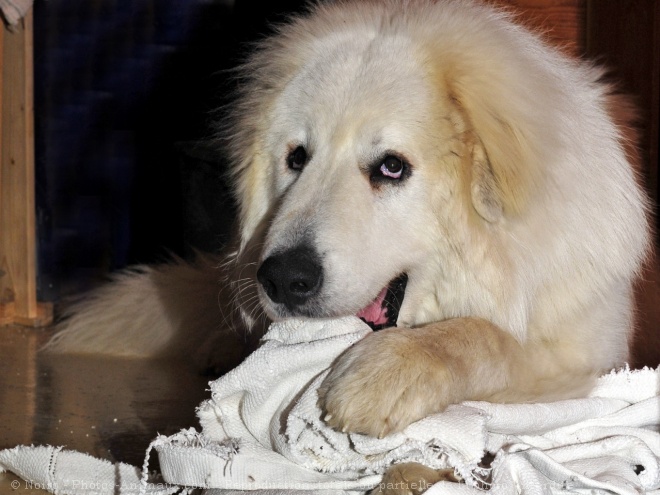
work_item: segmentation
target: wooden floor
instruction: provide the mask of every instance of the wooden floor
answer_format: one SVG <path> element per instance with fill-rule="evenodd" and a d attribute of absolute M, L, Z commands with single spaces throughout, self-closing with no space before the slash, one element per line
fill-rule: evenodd
<path fill-rule="evenodd" d="M 100 458 L 141 466 L 144 460 L 144 452 L 150 441 L 158 434 L 171 434 L 188 427 L 198 427 L 195 414 L 195 407 L 208 396 L 208 378 L 200 375 L 187 365 L 181 363 L 94 357 L 50 356 L 36 352 L 51 333 L 47 331 L 13 327 L 0 327 L 0 449 L 26 444 L 64 446 L 68 449 L 82 451 Z M 0 495 L 31 495 L 29 485 L 10 474 L 0 474 Z"/>
<path fill-rule="evenodd" d="M 121 359 L 104 357 L 60 356 L 45 355 L 37 351 L 52 333 L 46 330 L 38 330 L 21 327 L 0 327 L 0 449 L 33 444 L 61 446 L 113 461 L 121 461 L 137 466 L 143 465 L 145 448 L 157 434 L 173 434 L 183 428 L 198 427 L 194 409 L 201 401 L 209 397 L 208 388 L 209 377 L 202 376 L 187 363 Z M 650 271 L 646 274 L 638 317 L 642 337 L 636 342 L 637 366 L 649 365 L 655 367 L 660 363 L 660 286 L 657 275 L 660 271 Z M 0 474 L 0 495 L 36 495 L 25 482 L 8 473 Z"/>

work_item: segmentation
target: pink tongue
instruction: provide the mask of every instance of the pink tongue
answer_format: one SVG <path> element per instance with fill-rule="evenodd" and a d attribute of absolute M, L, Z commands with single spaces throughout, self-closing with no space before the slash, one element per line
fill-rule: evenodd
<path fill-rule="evenodd" d="M 373 302 L 358 312 L 356 316 L 376 325 L 387 323 L 387 308 L 383 308 L 383 302 L 387 292 L 387 287 L 385 287 Z"/>

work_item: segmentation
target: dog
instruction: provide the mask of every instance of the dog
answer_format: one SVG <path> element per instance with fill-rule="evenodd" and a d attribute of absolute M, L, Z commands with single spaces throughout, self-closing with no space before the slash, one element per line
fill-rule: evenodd
<path fill-rule="evenodd" d="M 337 429 L 381 437 L 400 430 L 416 420 L 462 400 L 539 401 L 575 397 L 587 393 L 596 375 L 627 363 L 633 328 L 633 283 L 649 251 L 648 205 L 626 151 L 625 130 L 615 118 L 617 97 L 598 66 L 568 58 L 516 22 L 512 14 L 469 0 L 341 0 L 313 4 L 309 11 L 286 22 L 259 45 L 239 69 L 237 102 L 221 133 L 227 142 L 239 219 L 236 241 L 221 263 L 214 258 L 131 270 L 74 309 L 52 346 L 61 350 L 108 351 L 120 354 L 192 353 L 209 365 L 227 358 L 228 327 L 257 340 L 270 322 L 292 317 L 329 318 L 356 314 L 377 330 L 350 348 L 334 364 L 318 395 L 326 423 Z"/>

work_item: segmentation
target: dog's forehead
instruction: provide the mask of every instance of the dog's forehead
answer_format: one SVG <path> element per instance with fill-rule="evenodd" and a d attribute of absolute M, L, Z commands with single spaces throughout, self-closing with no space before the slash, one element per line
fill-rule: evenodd
<path fill-rule="evenodd" d="M 423 55 L 407 37 L 401 35 L 363 34 L 357 35 L 336 36 L 318 41 L 311 51 L 312 55 L 302 65 L 282 93 L 276 105 L 275 116 L 279 128 L 286 132 L 294 129 L 300 132 L 313 128 L 322 132 L 357 126 L 375 127 L 373 133 L 378 133 L 380 128 L 393 121 L 392 116 L 399 120 L 420 120 L 419 110 L 430 106 L 430 95 L 428 79 L 423 68 Z M 366 136 L 370 132 L 361 132 Z"/>

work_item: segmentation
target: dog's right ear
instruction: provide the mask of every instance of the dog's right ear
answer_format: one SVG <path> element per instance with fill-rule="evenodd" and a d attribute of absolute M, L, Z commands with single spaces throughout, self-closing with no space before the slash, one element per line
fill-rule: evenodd
<path fill-rule="evenodd" d="M 231 165 L 231 177 L 235 201 L 238 206 L 238 215 L 240 238 L 240 250 L 244 249 L 263 223 L 273 208 L 275 193 L 272 188 L 271 166 L 268 151 L 264 149 L 268 115 L 275 99 L 282 90 L 290 74 L 296 72 L 293 62 L 281 54 L 282 36 L 276 36 L 257 46 L 255 51 L 250 57 L 236 72 L 240 82 L 227 123 L 221 131 L 227 144 Z"/>
<path fill-rule="evenodd" d="M 235 165 L 233 177 L 235 198 L 238 205 L 238 215 L 240 238 L 239 250 L 243 250 L 254 236 L 271 209 L 273 201 L 272 192 L 270 188 L 269 167 L 266 162 L 266 155 L 258 149 L 258 142 L 251 144 L 241 156 L 241 160 Z"/>
<path fill-rule="evenodd" d="M 231 173 L 235 200 L 238 204 L 240 228 L 240 249 L 242 250 L 267 220 L 275 205 L 276 195 L 272 185 L 270 156 L 265 148 L 268 121 L 274 102 L 291 78 L 303 65 L 305 50 L 300 48 L 311 42 L 312 36 L 305 28 L 304 17 L 294 18 L 275 29 L 273 34 L 253 46 L 254 50 L 243 64 L 236 69 L 237 91 L 227 123 L 221 131 L 228 145 L 231 162 Z"/>

